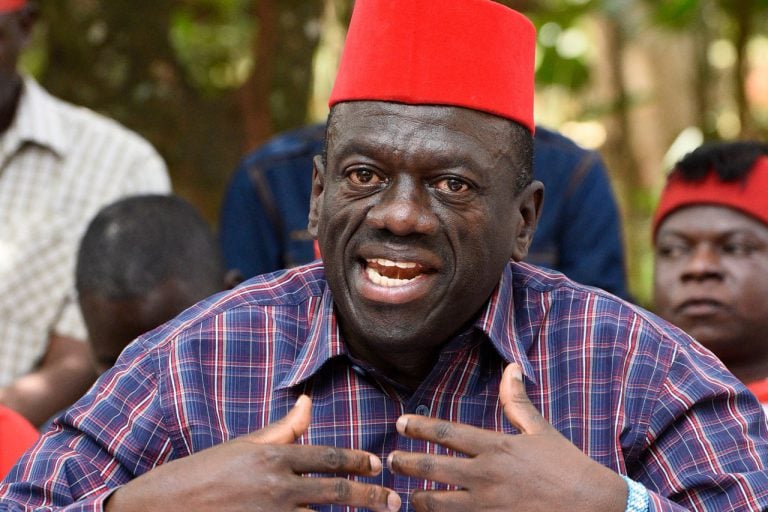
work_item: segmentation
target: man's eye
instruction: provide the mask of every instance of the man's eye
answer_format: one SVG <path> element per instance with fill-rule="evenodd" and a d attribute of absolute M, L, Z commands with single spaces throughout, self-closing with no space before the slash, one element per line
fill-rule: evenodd
<path fill-rule="evenodd" d="M 383 180 L 373 171 L 370 169 L 362 168 L 360 169 L 355 169 L 349 172 L 348 178 L 353 184 L 358 185 L 374 185 L 379 183 Z"/>
<path fill-rule="evenodd" d="M 467 191 L 471 187 L 466 182 L 460 179 L 456 178 L 446 178 L 435 182 L 434 186 L 439 190 L 446 192 L 453 193 L 458 193 Z"/>
<path fill-rule="evenodd" d="M 669 258 L 677 258 L 683 256 L 689 252 L 689 248 L 687 245 L 679 243 L 669 243 L 667 244 L 659 244 L 656 251 L 658 257 Z"/>
<path fill-rule="evenodd" d="M 755 248 L 753 245 L 747 243 L 735 242 L 730 242 L 722 245 L 721 250 L 725 254 L 736 256 L 747 256 L 754 252 Z"/>

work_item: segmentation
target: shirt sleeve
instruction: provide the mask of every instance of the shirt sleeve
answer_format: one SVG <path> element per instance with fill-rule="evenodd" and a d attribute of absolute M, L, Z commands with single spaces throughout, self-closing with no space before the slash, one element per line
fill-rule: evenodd
<path fill-rule="evenodd" d="M 234 173 L 227 188 L 220 210 L 219 233 L 222 250 L 227 267 L 240 270 L 246 278 L 280 269 L 280 248 L 278 242 L 278 235 L 273 227 L 249 178 L 247 168 L 248 164 L 245 160 Z"/>
<path fill-rule="evenodd" d="M 621 217 L 614 195 L 607 171 L 601 158 L 596 152 L 584 151 L 566 190 L 561 192 L 563 197 L 557 199 L 563 202 L 564 222 L 560 232 L 561 237 L 558 256 L 561 271 L 575 281 L 599 287 L 625 299 L 629 298 L 626 282 Z"/>
<path fill-rule="evenodd" d="M 135 158 L 129 163 L 125 177 L 119 185 L 118 196 L 123 197 L 131 195 L 146 193 L 157 193 L 162 194 L 171 192 L 171 183 L 165 162 L 157 152 L 146 142 L 147 146 L 144 151 L 137 152 Z"/>
<path fill-rule="evenodd" d="M 768 457 L 768 435 L 765 418 L 759 403 L 733 375 L 708 350 L 691 340 L 689 344 L 678 346 L 648 418 L 648 425 L 642 447 L 637 455 L 627 459 L 627 473 L 634 480 L 644 485 L 649 490 L 649 511 L 695 510 L 704 511 L 743 510 L 765 510 L 768 506 L 768 475 L 764 469 Z"/>
<path fill-rule="evenodd" d="M 103 206 L 115 200 L 132 195 L 152 193 L 162 194 L 171 193 L 171 184 L 165 162 L 150 144 L 142 139 L 137 139 L 135 143 L 126 145 L 125 150 L 128 154 L 119 166 L 120 172 L 114 171 L 117 178 L 109 191 L 105 192 L 106 204 L 97 204 L 94 211 L 86 217 L 89 222 L 83 222 L 74 229 L 76 235 L 66 241 L 74 254 L 71 258 L 71 264 L 67 266 L 67 272 L 74 275 L 75 256 L 79 246 L 80 238 L 85 231 L 90 220 Z M 87 330 L 79 308 L 74 287 L 73 277 L 68 276 L 65 282 L 69 282 L 71 287 L 61 307 L 60 312 L 50 329 L 57 334 L 79 340 L 87 341 Z M 132 134 L 131 137 L 138 137 Z"/>
<path fill-rule="evenodd" d="M 0 486 L 0 510 L 101 510 L 102 502 L 110 492 L 171 458 L 174 452 L 170 436 L 165 430 L 160 395 L 156 385 L 157 365 L 155 351 L 143 344 L 143 337 L 129 346 L 113 369 L 104 374 L 84 397 L 54 422 L 50 430 L 20 459 Z"/>

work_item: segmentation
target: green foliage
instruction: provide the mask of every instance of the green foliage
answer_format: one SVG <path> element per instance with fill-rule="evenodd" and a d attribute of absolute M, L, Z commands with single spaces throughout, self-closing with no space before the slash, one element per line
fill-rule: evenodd
<path fill-rule="evenodd" d="M 243 86 L 254 65 L 251 50 L 256 30 L 255 23 L 246 15 L 247 5 L 241 0 L 230 0 L 216 1 L 208 0 L 176 7 L 172 13 L 169 37 L 179 62 L 187 74 L 192 85 L 207 94 L 213 94 Z"/>
<path fill-rule="evenodd" d="M 280 131 L 305 124 L 307 115 L 307 106 L 312 80 L 312 62 L 320 37 L 320 20 L 323 10 L 323 2 L 316 0 L 278 0 L 276 3 L 278 7 L 278 44 L 275 57 L 274 79 L 270 99 L 272 114 L 276 131 Z"/>
<path fill-rule="evenodd" d="M 589 67 L 582 58 L 566 58 L 559 54 L 556 47 L 545 47 L 539 46 L 539 56 L 540 60 L 536 73 L 537 86 L 548 86 L 557 85 L 562 86 L 572 91 L 577 91 L 587 85 L 589 81 Z"/>
<path fill-rule="evenodd" d="M 659 25 L 668 27 L 679 30 L 690 26 L 699 19 L 699 13 L 701 6 L 700 0 L 645 0 L 648 6 L 652 9 L 654 22 Z"/>
<path fill-rule="evenodd" d="M 211 219 L 215 219 L 223 187 L 232 169 L 246 150 L 246 121 L 260 121 L 268 130 L 281 131 L 307 122 L 307 107 L 323 9 L 332 5 L 343 27 L 347 25 L 354 0 L 85 0 L 40 0 L 41 22 L 22 64 L 55 95 L 106 113 L 149 138 L 169 163 L 176 189 L 196 203 Z M 621 112 L 629 120 L 629 113 L 652 100 L 646 91 L 623 90 L 600 96 L 590 90 L 596 62 L 605 63 L 608 56 L 594 54 L 594 31 L 601 27 L 616 30 L 614 44 L 630 44 L 642 31 L 661 27 L 696 36 L 701 64 L 706 67 L 707 46 L 713 38 L 733 40 L 745 26 L 754 33 L 766 34 L 766 0 L 499 0 L 528 14 L 538 29 L 537 85 L 540 92 L 551 86 L 569 91 L 573 98 L 589 98 L 573 110 L 579 121 L 608 119 Z M 611 169 L 625 214 L 626 235 L 635 265 L 628 270 L 639 301 L 647 302 L 651 255 L 646 246 L 647 221 L 656 196 L 640 189 L 639 170 L 629 162 L 632 125 L 611 130 L 603 155 L 613 157 Z M 701 96 L 702 131 L 712 133 L 724 104 L 734 104 L 720 82 L 716 89 L 714 71 L 680 94 Z M 266 32 L 275 38 L 265 62 L 255 61 Z M 765 110 L 750 113 L 756 124 L 768 126 Z M 267 9 L 266 26 L 262 27 L 256 15 Z M 260 79 L 265 91 L 254 92 L 253 78 Z M 261 101 L 259 108 L 245 113 L 254 101 Z"/>

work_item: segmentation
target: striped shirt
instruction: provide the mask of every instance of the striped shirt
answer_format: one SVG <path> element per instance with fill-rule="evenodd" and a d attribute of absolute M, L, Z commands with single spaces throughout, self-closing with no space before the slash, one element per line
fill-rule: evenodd
<path fill-rule="evenodd" d="M 68 510 L 98 510 L 108 491 L 155 467 L 260 428 L 284 416 L 302 392 L 313 399 L 312 423 L 300 443 L 362 449 L 384 458 L 393 450 L 447 454 L 443 446 L 398 436 L 394 423 L 402 413 L 416 413 L 514 434 L 498 402 L 498 385 L 505 363 L 515 361 L 523 366 L 527 392 L 535 406 L 558 430 L 593 459 L 645 486 L 650 492 L 649 510 L 682 510 L 668 499 L 690 510 L 759 510 L 768 507 L 768 433 L 760 405 L 714 356 L 683 333 L 653 315 L 597 289 L 581 286 L 558 274 L 521 263 L 509 263 L 496 290 L 472 325 L 446 344 L 429 375 L 415 392 L 407 392 L 366 364 L 350 359 L 340 333 L 320 263 L 255 278 L 234 290 L 213 296 L 131 344 L 117 362 L 16 467 L 0 489 L 0 511 L 69 506 Z M 378 476 L 364 479 L 399 491 L 408 511 L 410 490 L 443 488 L 442 484 L 394 475 L 386 469 Z M 339 506 L 324 506 L 320 510 L 346 510 Z"/>
<path fill-rule="evenodd" d="M 71 105 L 52 97 L 31 79 L 26 78 L 14 121 L 5 133 L 0 134 L 0 387 L 30 371 L 44 353 L 50 333 L 86 340 L 86 332 L 76 304 L 72 298 L 75 257 L 80 238 L 90 220 L 101 207 L 123 196 L 151 192 L 164 193 L 170 191 L 170 182 L 163 160 L 145 140 L 114 122 L 84 108 Z"/>

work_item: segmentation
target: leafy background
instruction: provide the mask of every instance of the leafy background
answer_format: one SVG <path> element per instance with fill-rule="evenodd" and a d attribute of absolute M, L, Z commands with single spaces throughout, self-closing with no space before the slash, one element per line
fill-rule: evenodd
<path fill-rule="evenodd" d="M 146 136 L 167 160 L 177 192 L 194 202 L 214 224 L 226 182 L 241 156 L 274 133 L 324 118 L 327 99 L 353 0 L 133 0 L 129 2 L 88 0 L 40 0 L 41 19 L 22 65 L 56 95 L 105 113 Z M 538 122 L 563 131 L 584 145 L 598 149 L 607 161 L 624 220 L 630 287 L 639 302 L 650 307 L 651 255 L 649 244 L 649 219 L 665 175 L 673 161 L 706 139 L 767 138 L 768 121 L 768 0 L 507 0 L 502 2 L 531 16 L 538 29 L 536 114 Z"/>

